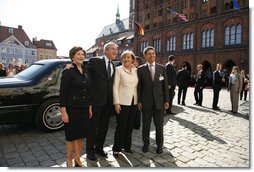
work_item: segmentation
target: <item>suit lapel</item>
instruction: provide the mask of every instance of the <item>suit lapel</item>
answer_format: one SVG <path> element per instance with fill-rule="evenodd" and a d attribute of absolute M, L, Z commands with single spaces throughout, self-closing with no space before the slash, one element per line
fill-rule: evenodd
<path fill-rule="evenodd" d="M 106 66 L 104 57 L 100 60 L 101 66 L 101 67 L 104 77 L 108 79 Z"/>
<path fill-rule="evenodd" d="M 159 67 L 156 63 L 155 66 L 155 70 L 154 83 L 160 80 L 158 79 L 159 77 L 159 72 L 160 74 Z"/>
<path fill-rule="evenodd" d="M 149 76 L 151 82 L 153 83 L 150 73 L 150 69 L 148 65 L 148 63 L 145 68 L 146 68 L 145 71 L 147 75 L 148 76 Z"/>

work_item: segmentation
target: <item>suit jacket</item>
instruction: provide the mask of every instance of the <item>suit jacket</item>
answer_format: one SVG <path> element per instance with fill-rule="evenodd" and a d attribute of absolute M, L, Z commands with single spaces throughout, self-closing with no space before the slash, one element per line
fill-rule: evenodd
<path fill-rule="evenodd" d="M 205 86 L 205 74 L 203 70 L 201 71 L 203 72 L 198 72 L 197 77 L 196 75 L 196 80 L 195 87 L 198 88 L 202 87 L 203 89 Z"/>
<path fill-rule="evenodd" d="M 214 70 L 213 77 L 213 89 L 217 90 L 221 90 L 222 81 L 222 77 L 219 71 L 217 69 L 215 72 Z"/>
<path fill-rule="evenodd" d="M 166 71 L 168 79 L 168 85 L 171 85 L 172 88 L 175 88 L 177 80 L 175 67 L 170 63 L 167 63 L 166 66 Z"/>
<path fill-rule="evenodd" d="M 165 102 L 169 102 L 168 91 L 168 84 L 166 70 L 164 66 L 157 64 L 155 65 L 155 69 L 154 82 L 152 81 L 149 68 L 147 64 L 144 64 L 138 68 L 138 80 L 139 78 L 138 87 L 138 103 L 142 103 L 143 109 L 148 110 L 152 110 L 153 106 L 154 105 L 156 109 L 160 110 L 164 108 L 164 104 Z"/>
<path fill-rule="evenodd" d="M 109 77 L 108 79 L 107 72 L 105 61 L 103 55 L 102 57 L 98 57 L 92 58 L 88 61 L 87 66 L 89 73 L 91 77 L 92 84 L 91 89 L 91 101 L 94 106 L 102 107 L 106 105 L 107 101 L 108 102 L 113 105 L 113 79 L 115 71 L 115 68 L 113 63 L 112 62 L 113 68 L 113 73 L 110 79 Z"/>
<path fill-rule="evenodd" d="M 137 69 L 133 67 L 131 73 L 124 68 L 124 66 L 118 66 L 120 67 L 116 67 L 113 85 L 113 105 L 118 104 L 122 105 L 129 106 L 132 104 L 132 100 L 134 96 L 134 105 L 137 105 L 138 101 L 137 87 L 138 83 Z"/>
<path fill-rule="evenodd" d="M 191 76 L 190 71 L 189 71 L 186 69 L 182 69 L 178 71 L 177 76 L 177 83 L 179 87 L 188 87 L 191 79 Z"/>
<path fill-rule="evenodd" d="M 68 69 L 64 70 L 61 78 L 60 93 L 60 107 L 73 108 L 81 108 L 79 109 L 87 108 L 91 104 L 90 99 L 90 89 L 91 83 L 89 75 L 83 65 L 83 74 L 80 73 L 75 64 L 72 65 L 75 67 Z"/>

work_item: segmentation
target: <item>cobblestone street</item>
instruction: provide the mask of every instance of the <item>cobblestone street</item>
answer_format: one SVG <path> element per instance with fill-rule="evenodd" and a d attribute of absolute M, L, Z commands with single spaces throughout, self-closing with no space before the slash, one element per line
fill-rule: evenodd
<path fill-rule="evenodd" d="M 211 89 L 204 89 L 204 99 L 202 107 L 193 105 L 194 101 L 193 88 L 189 88 L 187 93 L 186 102 L 186 106 L 178 105 L 175 96 L 173 111 L 178 114 L 164 117 L 164 147 L 162 155 L 156 154 L 155 133 L 153 123 L 151 127 L 149 152 L 143 153 L 141 149 L 143 145 L 142 143 L 141 130 L 134 130 L 132 145 L 133 154 L 123 153 L 116 160 L 112 154 L 112 149 L 115 126 L 115 117 L 112 116 L 104 150 L 108 152 L 108 158 L 99 157 L 97 162 L 86 160 L 85 150 L 83 150 L 82 159 L 86 167 L 165 167 L 169 168 L 186 167 L 250 167 L 250 147 L 249 109 L 250 105 L 249 101 L 240 101 L 239 113 L 234 115 L 229 112 L 231 109 L 229 94 L 225 89 L 220 92 L 219 107 L 223 110 L 219 111 L 214 111 L 211 107 L 212 105 L 213 93 Z M 66 158 L 64 132 L 62 131 L 51 133 L 41 133 L 35 126 L 26 124 L 22 125 L 6 125 L 0 126 L 0 167 L 65 167 Z"/>

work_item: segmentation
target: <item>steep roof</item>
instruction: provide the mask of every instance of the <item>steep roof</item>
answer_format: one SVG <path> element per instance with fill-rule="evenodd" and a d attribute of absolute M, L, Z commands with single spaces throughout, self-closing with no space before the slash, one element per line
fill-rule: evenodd
<path fill-rule="evenodd" d="M 39 41 L 33 40 L 33 44 L 38 48 L 48 49 L 57 50 L 57 48 L 55 46 L 53 41 L 51 40 L 46 40 L 42 39 Z"/>
<path fill-rule="evenodd" d="M 27 48 L 36 48 L 32 43 L 31 41 L 24 30 L 23 30 L 22 26 L 19 25 L 18 28 L 9 27 L 5 26 L 0 26 L 0 43 L 2 42 L 13 35 L 14 36 L 20 41 L 23 45 L 24 46 Z M 25 41 L 29 42 L 27 43 L 29 44 L 25 44 Z"/>
<path fill-rule="evenodd" d="M 109 25 L 105 26 L 97 38 L 103 37 L 109 35 L 124 31 L 129 30 L 129 18 L 126 18 L 122 20 L 116 20 L 116 22 Z"/>

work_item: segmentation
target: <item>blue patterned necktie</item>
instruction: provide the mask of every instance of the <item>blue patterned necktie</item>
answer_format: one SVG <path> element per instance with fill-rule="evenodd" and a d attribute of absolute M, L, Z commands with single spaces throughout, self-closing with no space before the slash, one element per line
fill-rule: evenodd
<path fill-rule="evenodd" d="M 110 66 L 111 62 L 112 61 L 108 61 L 108 68 L 107 70 L 108 78 L 112 77 L 111 76 L 111 64 Z"/>

